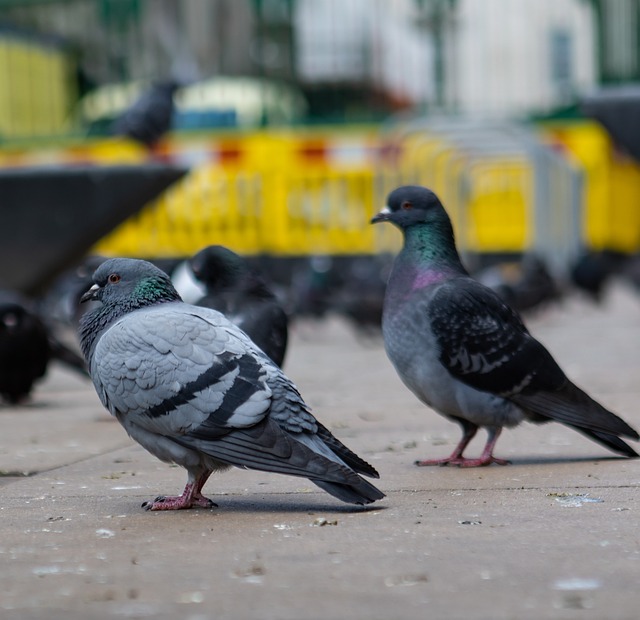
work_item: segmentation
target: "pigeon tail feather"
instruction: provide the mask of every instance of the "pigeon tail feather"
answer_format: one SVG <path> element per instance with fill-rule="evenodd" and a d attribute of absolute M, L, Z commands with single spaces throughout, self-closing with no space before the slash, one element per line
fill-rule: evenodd
<path fill-rule="evenodd" d="M 635 450 L 625 442 L 618 437 L 618 436 L 591 430 L 574 426 L 571 427 L 593 440 L 603 445 L 609 449 L 622 455 L 632 458 L 640 456 Z"/>
<path fill-rule="evenodd" d="M 377 479 L 380 477 L 376 469 L 353 452 L 335 437 L 331 433 L 328 429 L 321 424 L 317 422 L 317 434 L 332 451 L 348 466 L 358 473 Z"/>
<path fill-rule="evenodd" d="M 369 504 L 381 499 L 385 496 L 379 489 L 364 479 L 359 478 L 359 482 L 355 484 L 336 483 L 316 480 L 310 480 L 317 486 L 331 495 L 344 502 L 362 505 Z"/>
<path fill-rule="evenodd" d="M 582 390 L 572 383 L 567 381 L 563 388 L 556 392 L 548 392 L 540 391 L 533 394 L 522 394 L 511 397 L 511 400 L 526 410 L 536 413 L 576 428 L 583 429 L 606 435 L 620 435 L 636 440 L 640 439 L 638 433 L 622 419 L 599 404 Z"/>
<path fill-rule="evenodd" d="M 223 462 L 239 467 L 284 474 L 307 478 L 339 499 L 347 502 L 360 504 L 371 502 L 384 497 L 383 493 L 362 478 L 353 470 L 318 453 L 291 437 L 273 422 L 266 420 L 253 427 L 234 431 L 222 437 L 209 441 L 187 435 L 181 438 L 173 438 L 176 442 L 189 448 L 197 450 Z"/>

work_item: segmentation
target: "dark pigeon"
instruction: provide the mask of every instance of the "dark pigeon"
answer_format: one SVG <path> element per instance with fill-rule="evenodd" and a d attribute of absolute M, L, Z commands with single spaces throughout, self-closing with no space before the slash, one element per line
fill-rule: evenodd
<path fill-rule="evenodd" d="M 572 282 L 576 287 L 584 292 L 595 302 L 601 302 L 608 283 L 611 279 L 622 271 L 628 259 L 628 255 L 614 250 L 604 250 L 600 251 L 585 251 L 575 262 L 571 267 L 570 276 Z"/>
<path fill-rule="evenodd" d="M 154 146 L 171 128 L 174 106 L 173 97 L 178 87 L 176 81 L 166 81 L 154 84 L 129 108 L 123 112 L 121 116 L 114 121 L 111 128 L 112 134 L 126 136 L 149 147 Z"/>
<path fill-rule="evenodd" d="M 383 318 L 383 335 L 387 353 L 402 380 L 422 402 L 461 425 L 464 437 L 448 458 L 419 461 L 417 465 L 437 465 L 452 464 L 469 467 L 508 462 L 493 456 L 494 447 L 503 427 L 513 427 L 525 420 L 538 423 L 553 421 L 561 422 L 620 454 L 630 457 L 639 456 L 620 436 L 638 440 L 638 433 L 620 418 L 603 407 L 570 381 L 546 349 L 531 336 L 521 319 L 495 292 L 471 278 L 461 263 L 455 244 L 451 222 L 438 197 L 431 190 L 417 186 L 396 188 L 389 196 L 387 205 L 371 222 L 391 222 L 404 233 L 404 246 L 394 263 L 388 282 Z M 462 454 L 480 426 L 487 429 L 488 440 L 480 459 L 467 459 Z"/>
<path fill-rule="evenodd" d="M 16 293 L 0 289 L 0 395 L 11 404 L 17 404 L 27 399 L 31 393 L 35 383 L 45 376 L 52 353 L 47 330 L 41 319 L 29 308 L 29 304 Z"/>
<path fill-rule="evenodd" d="M 206 294 L 194 303 L 198 305 L 218 310 L 239 327 L 279 366 L 283 366 L 288 338 L 288 317 L 276 296 L 271 290 L 262 275 L 242 257 L 225 247 L 217 245 L 211 245 L 198 252 L 189 262 L 191 269 L 197 280 L 203 283 L 206 288 Z"/>
<path fill-rule="evenodd" d="M 343 281 L 335 296 L 334 310 L 351 324 L 358 336 L 380 336 L 384 297 L 391 259 L 383 254 L 378 256 L 359 256 L 351 258 L 344 267 Z"/>
<path fill-rule="evenodd" d="M 474 275 L 479 282 L 492 289 L 502 298 L 505 303 L 518 312 L 524 314 L 543 307 L 553 301 L 559 300 L 561 296 L 561 291 L 559 286 L 542 259 L 534 254 L 526 254 L 520 261 L 502 262 L 485 268 Z"/>
<path fill-rule="evenodd" d="M 146 261 L 127 259 L 109 259 L 96 270 L 93 285 L 82 299 L 100 301 L 102 305 L 82 316 L 79 332 L 80 340 L 97 393 L 105 407 L 118 419 L 132 438 L 161 460 L 176 463 L 188 470 L 188 480 L 182 496 L 157 498 L 142 505 L 151 510 L 172 510 L 196 506 L 210 507 L 215 504 L 202 495 L 202 488 L 212 472 L 234 466 L 304 477 L 342 501 L 364 505 L 383 498 L 384 494 L 358 474 L 378 477 L 376 470 L 346 447 L 315 419 L 294 385 L 270 359 L 241 330 L 217 311 L 183 303 L 166 273 Z"/>

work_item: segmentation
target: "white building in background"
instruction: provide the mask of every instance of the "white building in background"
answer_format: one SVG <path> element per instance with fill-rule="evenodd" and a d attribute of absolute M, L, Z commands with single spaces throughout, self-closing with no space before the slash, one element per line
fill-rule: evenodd
<path fill-rule="evenodd" d="M 497 115 L 521 114 L 533 111 L 546 111 L 572 102 L 576 94 L 590 89 L 595 85 L 597 77 L 597 53 L 592 5 L 584 0 L 460 0 L 447 33 L 445 102 L 463 112 Z"/>
<path fill-rule="evenodd" d="M 298 78 L 305 83 L 346 83 L 371 85 L 398 100 L 418 105 L 435 98 L 433 52 L 433 40 L 421 26 L 420 13 L 415 0 L 297 0 L 295 5 L 294 24 Z"/>
<path fill-rule="evenodd" d="M 298 0 L 294 14 L 297 72 L 302 82 L 344 82 L 372 84 L 386 93 L 390 99 L 418 106 L 439 107 L 467 114 L 506 116 L 547 111 L 571 102 L 575 95 L 591 88 L 596 83 L 597 65 L 593 4 L 583 0 L 379 0 Z"/>

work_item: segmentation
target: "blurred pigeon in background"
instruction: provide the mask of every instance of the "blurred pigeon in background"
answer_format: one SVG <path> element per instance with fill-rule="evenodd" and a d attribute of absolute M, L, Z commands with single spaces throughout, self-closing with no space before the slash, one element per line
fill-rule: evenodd
<path fill-rule="evenodd" d="M 11 404 L 21 403 L 29 397 L 36 382 L 45 377 L 50 362 L 55 360 L 84 377 L 88 377 L 83 357 L 59 338 L 48 316 L 39 309 L 36 303 L 11 290 L 0 289 L 0 395 Z"/>
<path fill-rule="evenodd" d="M 182 299 L 187 303 L 194 304 L 206 294 L 207 290 L 205 284 L 197 279 L 190 265 L 190 259 L 181 261 L 168 270 L 166 265 L 161 265 L 154 261 L 154 263 L 170 275 L 173 285 Z"/>
<path fill-rule="evenodd" d="M 529 312 L 561 297 L 560 287 L 541 258 L 533 254 L 525 254 L 521 261 L 504 262 L 487 267 L 474 274 L 476 280 L 495 291 L 505 303 L 518 312 L 523 313 Z"/>
<path fill-rule="evenodd" d="M 369 336 L 376 336 L 380 334 L 382 319 L 383 306 L 387 280 L 391 265 L 391 258 L 385 255 L 377 256 L 358 256 L 350 258 L 343 270 L 343 280 L 333 302 L 333 309 L 340 315 L 346 318 L 358 335 Z"/>
<path fill-rule="evenodd" d="M 53 324 L 54 328 L 69 328 L 73 330 L 73 336 L 75 340 L 79 316 L 87 309 L 80 306 L 80 299 L 92 282 L 92 274 L 106 258 L 98 255 L 89 255 L 74 267 L 65 271 L 56 278 L 38 303 L 38 309 L 40 314 Z"/>
<path fill-rule="evenodd" d="M 145 261 L 129 259 L 109 259 L 96 270 L 94 284 L 82 299 L 102 302 L 99 307 L 83 315 L 79 330 L 80 341 L 97 392 L 104 406 L 119 420 L 131 437 L 162 461 L 177 463 L 187 469 L 189 479 L 181 496 L 157 498 L 142 505 L 151 510 L 173 510 L 197 506 L 210 507 L 215 504 L 201 494 L 202 488 L 212 472 L 234 466 L 305 477 L 342 501 L 364 505 L 384 497 L 383 493 L 357 474 L 379 477 L 374 468 L 354 454 L 315 419 L 292 382 L 240 329 L 215 310 L 182 303 L 166 272 Z"/>
<path fill-rule="evenodd" d="M 44 377 L 52 354 L 46 327 L 37 315 L 28 307 L 28 303 L 15 292 L 0 289 L 0 395 L 11 404 L 18 404 L 29 396 L 36 381 Z"/>
<path fill-rule="evenodd" d="M 126 136 L 152 148 L 171 128 L 172 118 L 174 110 L 174 95 L 179 85 L 173 79 L 153 84 L 131 107 L 126 110 L 113 123 L 111 129 L 112 134 Z"/>
<path fill-rule="evenodd" d="M 291 298 L 292 314 L 296 317 L 309 317 L 317 319 L 324 318 L 331 306 L 333 297 L 339 285 L 340 280 L 336 273 L 333 257 L 320 255 L 311 257 L 297 264 L 292 276 L 291 291 Z"/>
<path fill-rule="evenodd" d="M 605 289 L 611 278 L 622 271 L 628 259 L 628 255 L 621 252 L 610 250 L 586 251 L 576 260 L 571 269 L 570 276 L 572 283 L 579 289 L 586 293 L 594 302 L 601 302 Z"/>
<path fill-rule="evenodd" d="M 503 427 L 513 427 L 525 420 L 540 423 L 552 420 L 561 422 L 622 455 L 637 456 L 636 452 L 618 436 L 639 440 L 638 433 L 620 418 L 607 410 L 569 380 L 546 349 L 532 337 L 518 315 L 493 291 L 471 278 L 461 263 L 455 244 L 451 222 L 438 197 L 426 187 L 405 186 L 391 192 L 386 206 L 371 222 L 391 222 L 403 231 L 404 245 L 394 264 L 388 283 L 383 318 L 383 335 L 387 353 L 402 380 L 421 401 L 462 426 L 463 438 L 448 458 L 419 461 L 419 465 L 453 464 L 467 467 L 508 463 L 492 455 L 494 447 Z M 488 430 L 488 440 L 480 459 L 467 459 L 462 454 L 480 426 Z"/>
<path fill-rule="evenodd" d="M 194 303 L 198 305 L 214 309 L 222 313 L 232 322 L 242 329 L 277 365 L 281 367 L 285 357 L 288 338 L 288 316 L 261 274 L 242 257 L 225 247 L 217 245 L 211 245 L 198 252 L 189 262 L 193 275 L 206 287 L 206 294 Z"/>

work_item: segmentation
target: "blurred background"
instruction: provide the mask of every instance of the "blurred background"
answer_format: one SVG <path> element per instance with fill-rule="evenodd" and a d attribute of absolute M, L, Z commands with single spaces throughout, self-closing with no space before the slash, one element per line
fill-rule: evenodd
<path fill-rule="evenodd" d="M 0 0 L 0 285 L 38 299 L 57 289 L 61 277 L 91 256 L 125 255 L 153 259 L 170 270 L 211 243 L 225 245 L 268 273 L 292 314 L 309 312 L 320 315 L 332 308 L 351 313 L 357 326 L 369 321 L 360 301 L 376 325 L 390 257 L 399 247 L 400 235 L 390 227 L 371 227 L 368 222 L 392 188 L 405 183 L 424 184 L 437 191 L 452 217 L 458 241 L 470 269 L 524 312 L 577 287 L 598 301 L 610 277 L 620 277 L 640 288 L 640 78 L 640 0 L 132 0 Z"/>

